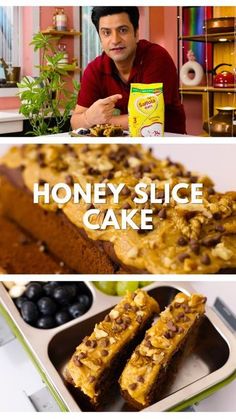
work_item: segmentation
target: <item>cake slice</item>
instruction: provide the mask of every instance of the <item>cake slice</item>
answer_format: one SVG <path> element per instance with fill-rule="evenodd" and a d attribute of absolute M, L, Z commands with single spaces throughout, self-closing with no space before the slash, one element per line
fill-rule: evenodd
<path fill-rule="evenodd" d="M 118 378 L 128 357 L 137 344 L 144 337 L 144 332 L 151 322 L 155 314 L 159 312 L 159 304 L 143 290 L 139 289 L 133 293 L 127 292 L 126 296 L 113 308 L 103 321 L 95 325 L 94 330 L 90 336 L 86 336 L 76 350 L 66 367 L 64 374 L 66 380 L 81 391 L 85 395 L 92 405 L 97 406 L 105 401 L 109 393 L 111 384 Z"/>
<path fill-rule="evenodd" d="M 124 398 L 137 409 L 142 409 L 152 404 L 160 399 L 163 391 L 166 386 L 170 370 L 176 367 L 176 361 L 181 353 L 186 353 L 186 348 L 190 349 L 194 342 L 199 324 L 204 315 L 206 298 L 203 295 L 195 294 L 188 296 L 182 293 L 178 293 L 173 301 L 161 314 L 157 322 L 146 332 L 144 340 L 141 343 L 135 350 L 126 365 L 119 380 L 121 391 Z"/>

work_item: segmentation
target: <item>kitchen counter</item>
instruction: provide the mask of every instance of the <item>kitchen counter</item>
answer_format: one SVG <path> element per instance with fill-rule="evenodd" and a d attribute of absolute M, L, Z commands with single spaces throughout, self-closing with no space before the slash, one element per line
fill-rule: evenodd
<path fill-rule="evenodd" d="M 11 109 L 9 110 L 1 110 L 0 113 L 0 134 L 6 134 L 10 133 L 21 132 L 23 129 L 23 121 L 27 119 L 21 114 L 20 114 L 18 109 Z"/>

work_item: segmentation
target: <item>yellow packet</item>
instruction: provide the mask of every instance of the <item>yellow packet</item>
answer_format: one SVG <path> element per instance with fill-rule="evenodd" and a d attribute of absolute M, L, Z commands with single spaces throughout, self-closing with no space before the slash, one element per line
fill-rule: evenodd
<path fill-rule="evenodd" d="M 128 111 L 129 129 L 131 137 L 143 137 L 164 136 L 164 106 L 163 83 L 142 84 L 143 83 L 131 83 L 128 107 Z"/>

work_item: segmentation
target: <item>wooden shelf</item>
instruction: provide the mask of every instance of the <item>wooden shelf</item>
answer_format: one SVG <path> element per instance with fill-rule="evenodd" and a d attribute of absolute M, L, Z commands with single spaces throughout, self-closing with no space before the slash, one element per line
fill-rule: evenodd
<path fill-rule="evenodd" d="M 179 90 L 181 93 L 188 92 L 203 92 L 228 93 L 235 93 L 236 95 L 236 87 L 234 88 L 217 88 L 210 86 L 192 86 L 194 87 L 188 86 L 183 86 L 179 88 Z"/>
<path fill-rule="evenodd" d="M 200 35 L 184 36 L 179 36 L 179 40 L 186 41 L 205 42 L 211 43 L 228 42 L 234 42 L 236 37 L 236 32 L 223 32 L 219 33 L 209 34 L 210 33 Z M 220 41 L 220 39 L 226 39 L 226 41 Z"/>
<path fill-rule="evenodd" d="M 80 36 L 81 34 L 81 32 L 73 31 L 75 30 L 71 31 L 65 31 L 49 30 L 42 30 L 41 33 L 45 35 L 51 35 L 62 36 L 60 37 L 65 36 L 72 36 L 70 37 L 76 36 Z"/>

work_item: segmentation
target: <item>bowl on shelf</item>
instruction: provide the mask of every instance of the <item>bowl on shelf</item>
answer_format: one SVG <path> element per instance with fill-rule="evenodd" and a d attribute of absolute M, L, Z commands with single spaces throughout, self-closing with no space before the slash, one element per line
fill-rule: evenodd
<path fill-rule="evenodd" d="M 212 33 L 231 32 L 235 30 L 236 24 L 236 17 L 220 17 L 216 18 L 212 18 L 205 20 L 204 19 L 204 24 L 205 32 L 210 34 Z"/>

